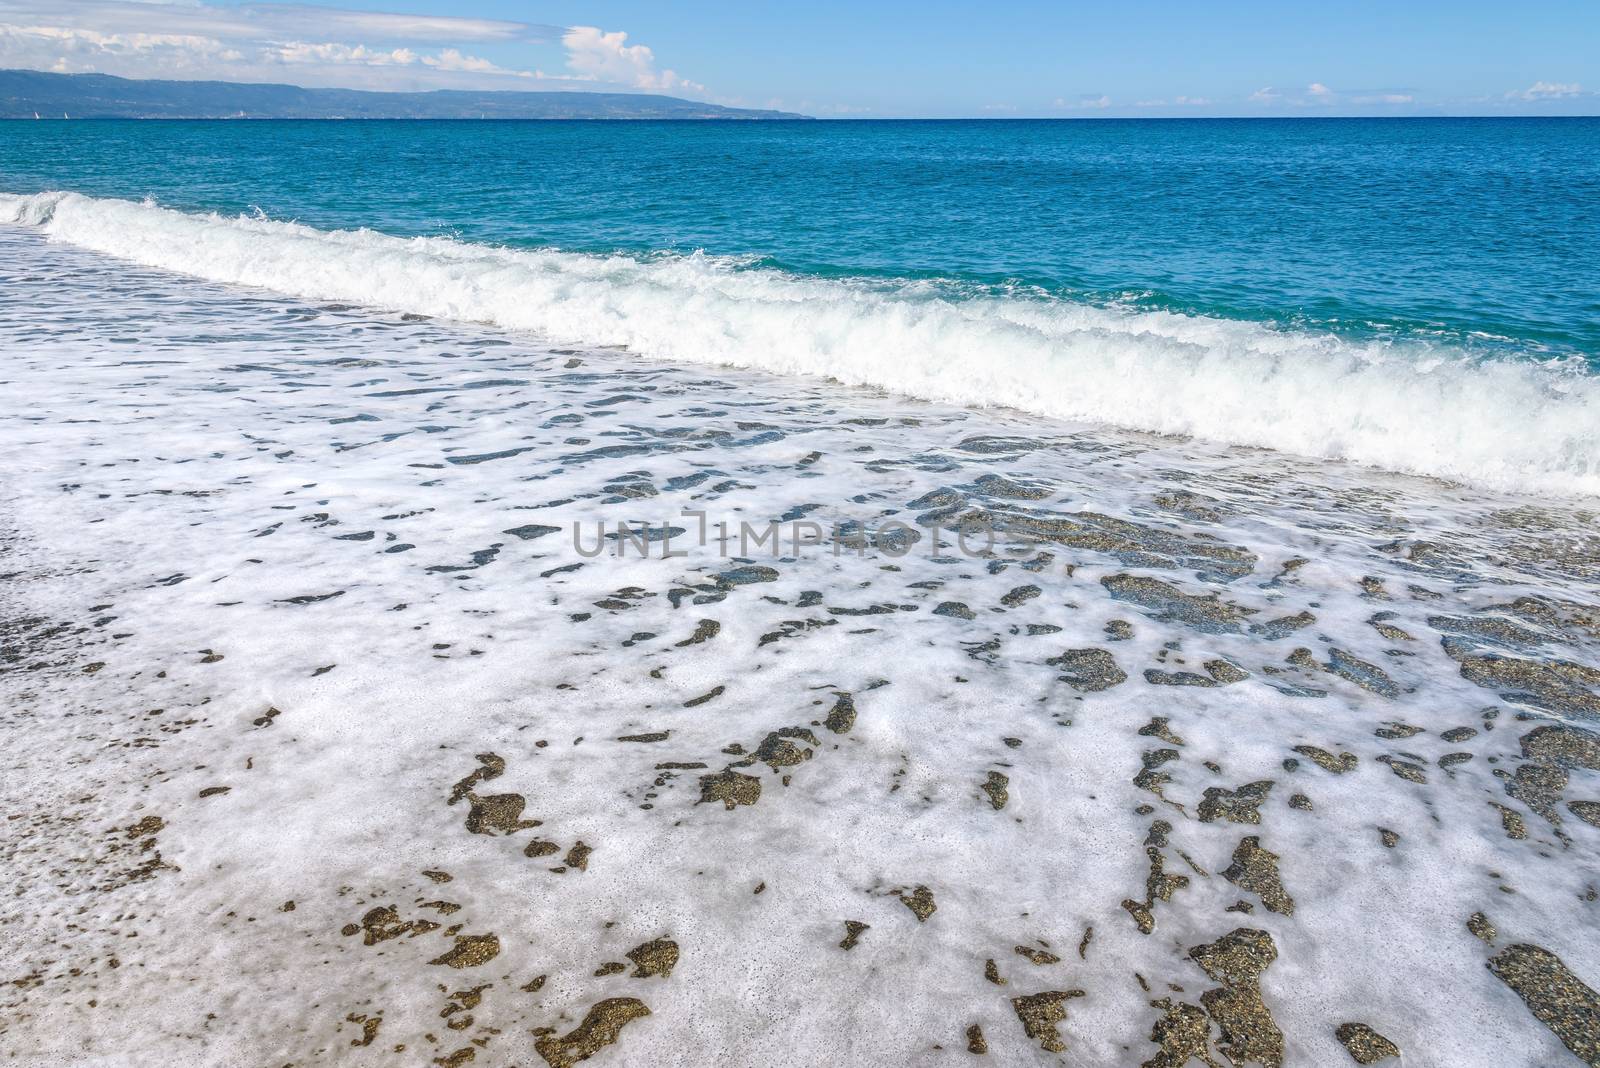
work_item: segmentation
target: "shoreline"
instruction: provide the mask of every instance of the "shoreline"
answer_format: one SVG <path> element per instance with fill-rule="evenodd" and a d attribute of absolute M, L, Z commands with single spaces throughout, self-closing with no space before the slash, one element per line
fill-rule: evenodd
<path fill-rule="evenodd" d="M 1594 925 L 1600 824 L 1599 542 L 1590 508 L 1249 449 L 1131 434 L 797 379 L 541 345 L 506 331 L 230 290 L 4 230 L 0 243 L 19 265 L 0 311 L 9 386 L 31 404 L 0 416 L 3 506 L 16 526 L 6 613 L 84 643 L 79 652 L 23 657 L 0 676 L 6 698 L 5 855 L 25 877 L 0 914 L 7 1055 L 106 1064 L 131 1048 L 198 1063 L 575 1063 L 647 1063 L 920 1064 L 965 1060 L 975 1039 L 1009 1063 L 1131 1064 L 1194 1045 L 1290 1063 L 1342 1063 L 1358 1021 L 1420 1064 L 1544 1066 L 1600 1039 L 1565 1017 L 1550 1029 L 1524 1003 L 1600 980 L 1600 949 L 1569 936 Z M 1000 537 L 991 551 L 878 541 L 873 550 L 587 557 L 563 543 L 573 524 L 685 525 L 685 509 L 734 523 L 855 521 L 883 531 L 980 516 Z"/>
<path fill-rule="evenodd" d="M 982 292 L 917 280 L 816 277 L 751 266 L 740 256 L 598 254 L 504 247 L 442 237 L 397 238 L 369 229 L 331 231 L 265 218 L 182 212 L 145 203 L 58 193 L 0 197 L 0 215 L 29 231 L 126 262 L 277 295 L 497 328 L 546 345 L 626 350 L 636 359 L 758 371 L 883 390 L 924 401 L 985 409 L 1010 408 L 1036 417 L 1255 448 L 1562 499 L 1600 497 L 1600 379 L 1576 352 L 1546 359 L 1477 352 L 1470 346 L 1412 338 L 1351 337 L 1237 319 Z"/>

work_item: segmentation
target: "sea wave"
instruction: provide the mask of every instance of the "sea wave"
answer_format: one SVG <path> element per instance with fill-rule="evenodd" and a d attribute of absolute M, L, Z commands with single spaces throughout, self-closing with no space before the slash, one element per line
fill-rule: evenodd
<path fill-rule="evenodd" d="M 39 227 L 52 238 L 137 263 L 225 283 L 260 287 L 308 299 L 344 302 L 531 331 L 560 344 L 625 347 L 641 356 L 827 377 L 935 401 L 1017 408 L 1042 415 L 1344 460 L 1507 490 L 1559 495 L 1600 495 L 1600 380 L 1582 359 L 1488 358 L 1442 342 L 1362 340 L 1213 317 L 1106 307 L 1030 294 L 965 293 L 936 283 L 807 277 L 710 255 L 612 256 L 498 247 L 439 237 L 400 238 L 369 230 L 329 231 L 275 219 L 181 212 L 147 203 L 54 192 L 0 196 L 0 221 Z"/>

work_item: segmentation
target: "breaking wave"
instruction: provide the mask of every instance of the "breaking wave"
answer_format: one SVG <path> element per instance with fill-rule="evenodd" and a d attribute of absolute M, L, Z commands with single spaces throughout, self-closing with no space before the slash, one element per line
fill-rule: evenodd
<path fill-rule="evenodd" d="M 1488 358 L 1442 342 L 1362 340 L 1220 318 L 1099 306 L 1040 295 L 964 289 L 953 284 L 808 277 L 711 255 L 602 255 L 497 247 L 439 237 L 399 238 L 369 230 L 329 231 L 271 219 L 182 212 L 144 203 L 55 192 L 26 196 L 0 195 L 0 221 L 40 227 L 49 237 L 130 261 L 219 282 L 260 287 L 310 300 L 337 301 L 530 331 L 562 345 L 623 346 L 640 356 L 821 376 L 932 400 L 977 406 L 1007 406 L 1053 417 L 1333 458 L 1504 489 L 1549 494 L 1600 495 L 1600 380 L 1582 359 Z"/>

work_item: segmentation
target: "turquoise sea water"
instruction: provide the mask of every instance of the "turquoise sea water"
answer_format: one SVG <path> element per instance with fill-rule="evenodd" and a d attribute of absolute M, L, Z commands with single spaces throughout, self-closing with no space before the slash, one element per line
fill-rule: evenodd
<path fill-rule="evenodd" d="M 367 227 L 399 235 L 446 234 L 469 241 L 597 252 L 675 250 L 739 256 L 803 275 L 935 279 L 988 292 L 995 287 L 1380 337 L 1419 335 L 1536 354 L 1600 352 L 1600 119 L 1049 121 L 770 123 L 184 122 L 0 122 L 0 191 L 71 190 L 102 197 L 145 198 L 182 210 L 259 212 L 325 229 Z"/>

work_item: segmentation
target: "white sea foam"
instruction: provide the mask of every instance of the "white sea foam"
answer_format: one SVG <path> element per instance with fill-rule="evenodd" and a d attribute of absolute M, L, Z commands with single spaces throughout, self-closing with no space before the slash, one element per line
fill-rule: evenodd
<path fill-rule="evenodd" d="M 1258 450 L 1062 427 L 1020 412 L 909 402 L 811 379 L 648 363 L 611 351 L 558 352 L 501 331 L 326 307 L 172 276 L 0 226 L 0 352 L 9 403 L 0 413 L 0 858 L 4 858 L 0 1062 L 22 1065 L 426 1065 L 540 1065 L 535 1028 L 567 1034 L 603 999 L 637 998 L 650 1008 L 586 1064 L 941 1067 L 966 1060 L 966 1028 L 981 1025 L 990 1064 L 1116 1068 L 1159 1062 L 1158 996 L 1227 1019 L 1234 1007 L 1189 952 L 1244 927 L 1273 939 L 1250 1039 L 1294 1067 L 1352 1064 L 1334 1029 L 1361 1020 L 1400 1046 L 1407 1067 L 1542 1068 L 1576 1061 L 1485 963 L 1511 945 L 1547 946 L 1581 982 L 1600 988 L 1600 940 L 1592 937 L 1600 829 L 1586 822 L 1600 779 L 1575 733 L 1559 764 L 1539 758 L 1560 715 L 1591 716 L 1596 536 L 1580 509 Z M 800 512 L 819 522 L 913 520 L 927 508 L 1031 517 L 1060 540 L 1006 542 L 979 559 L 931 528 L 906 556 L 723 544 L 715 526 Z M 714 526 L 654 554 L 579 556 L 571 524 L 674 521 L 693 532 L 697 512 Z M 504 774 L 467 784 L 543 823 L 475 834 L 457 786 L 487 761 L 504 759 Z M 1012 1000 L 1077 990 L 1049 1030 L 1068 1050 L 1049 1051 Z M 671 976 L 641 976 L 608 965 L 660 936 L 682 948 Z M 1229 867 L 1247 836 L 1270 854 L 1292 907 L 1269 908 L 1260 872 Z M 1200 817 L 1207 797 L 1268 781 L 1272 793 L 1250 816 Z M 705 802 L 706 777 L 733 770 L 761 784 L 756 804 Z M 456 935 L 497 937 L 497 955 L 459 968 L 442 962 Z M 414 928 L 403 938 L 341 933 L 389 907 Z M 1200 1043 L 1218 1066 L 1244 1041 L 1199 1018 Z M 1514 656 L 1490 677 L 1462 673 L 1467 656 Z M 924 885 L 938 908 L 920 920 L 899 895 Z M 853 722 L 829 726 L 838 693 L 852 694 Z M 1466 927 L 1478 911 L 1497 928 L 1492 947 Z M 841 947 L 847 919 L 870 926 L 853 950 Z M 1338 773 L 1297 746 L 1350 756 Z M 578 840 L 594 849 L 583 871 L 564 862 Z M 1149 934 L 1126 904 L 1149 900 Z"/>
<path fill-rule="evenodd" d="M 1493 487 L 1559 495 L 1600 493 L 1600 381 L 1580 360 L 1482 359 L 1442 344 L 1366 342 L 1223 319 L 1111 308 L 1043 298 L 981 296 L 959 299 L 935 285 L 807 278 L 705 255 L 634 257 L 501 248 L 438 238 L 399 238 L 367 230 L 329 232 L 270 219 L 184 213 L 147 204 L 56 192 L 0 198 L 0 219 L 42 227 L 51 237 L 135 262 L 228 283 L 258 286 L 308 299 L 341 301 L 532 331 L 559 343 L 626 347 L 639 355 L 822 376 L 942 402 L 1013 407 L 1048 416 L 1333 458 Z"/>

